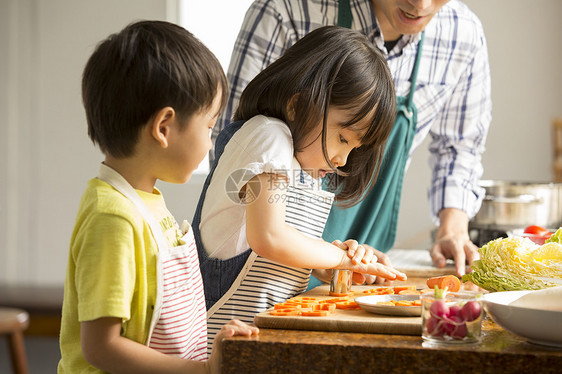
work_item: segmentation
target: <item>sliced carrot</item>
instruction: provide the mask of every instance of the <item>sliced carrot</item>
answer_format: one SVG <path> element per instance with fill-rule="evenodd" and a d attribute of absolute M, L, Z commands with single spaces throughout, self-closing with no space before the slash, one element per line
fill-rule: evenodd
<path fill-rule="evenodd" d="M 326 299 L 319 302 L 320 303 L 335 303 L 344 301 L 348 301 L 350 300 L 349 297 L 338 297 L 336 298 Z"/>
<path fill-rule="evenodd" d="M 316 311 L 317 310 L 325 310 L 331 312 L 329 313 L 334 313 L 336 309 L 336 304 L 324 303 L 320 304 L 317 304 L 313 306 L 312 310 Z"/>
<path fill-rule="evenodd" d="M 303 308 L 311 308 L 318 303 L 314 302 L 311 302 L 309 303 L 304 303 L 298 304 Z"/>
<path fill-rule="evenodd" d="M 410 290 L 416 291 L 416 286 L 414 285 L 403 285 L 401 286 L 394 286 L 394 291 L 396 294 L 400 294 L 401 291 Z"/>
<path fill-rule="evenodd" d="M 446 276 L 433 277 L 428 279 L 426 283 L 427 283 L 428 287 L 432 289 L 436 286 L 440 289 L 445 289 L 447 286 L 447 290 L 451 292 L 458 292 L 460 289 L 461 282 L 456 276 L 452 275 L 444 275 Z"/>
<path fill-rule="evenodd" d="M 376 303 L 376 305 L 385 306 L 394 306 L 395 304 L 393 302 L 389 301 L 380 301 Z"/>
<path fill-rule="evenodd" d="M 407 289 L 409 290 L 403 290 L 398 293 L 400 295 L 420 295 L 420 291 L 415 290 L 411 290 Z"/>
<path fill-rule="evenodd" d="M 391 295 L 395 293 L 395 291 L 391 288 L 385 288 L 387 289 L 382 289 L 377 292 L 376 294 L 379 295 Z"/>
<path fill-rule="evenodd" d="M 434 289 L 430 289 L 429 288 L 425 289 L 421 289 L 420 292 L 422 294 L 430 293 L 434 292 Z"/>
<path fill-rule="evenodd" d="M 400 300 L 396 302 L 396 306 L 413 306 L 413 301 L 407 300 Z"/>
<path fill-rule="evenodd" d="M 303 316 L 326 316 L 330 315 L 330 312 L 326 310 L 317 310 L 313 311 L 304 311 L 300 314 Z"/>
<path fill-rule="evenodd" d="M 300 304 L 296 304 L 284 302 L 285 303 L 278 303 L 274 305 L 274 309 L 301 309 L 301 305 Z"/>
<path fill-rule="evenodd" d="M 269 311 L 270 315 L 279 316 L 297 316 L 301 314 L 301 310 L 297 309 L 275 309 L 273 310 Z"/>
<path fill-rule="evenodd" d="M 340 302 L 336 303 L 336 308 L 339 309 L 360 309 L 360 306 L 354 301 L 342 301 L 344 302 Z"/>
<path fill-rule="evenodd" d="M 294 297 L 287 300 L 290 301 L 296 301 L 298 302 L 303 301 L 307 302 L 318 301 L 319 299 L 318 297 L 302 296 L 296 296 L 298 297 Z"/>

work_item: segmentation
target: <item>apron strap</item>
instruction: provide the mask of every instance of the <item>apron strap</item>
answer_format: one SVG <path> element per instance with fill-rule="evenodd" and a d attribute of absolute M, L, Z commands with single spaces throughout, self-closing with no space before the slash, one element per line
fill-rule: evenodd
<path fill-rule="evenodd" d="M 362 202 L 352 207 L 345 209 L 333 207 L 326 225 L 323 236 L 325 240 L 330 242 L 336 239 L 343 240 L 351 238 L 355 239 L 362 243 L 366 243 L 384 252 L 388 251 L 394 245 L 405 168 L 412 142 L 416 132 L 417 114 L 413 99 L 422 52 L 424 34 L 422 33 L 420 41 L 418 45 L 416 58 L 411 76 L 411 87 L 407 97 L 397 96 L 397 111 L 396 120 L 386 146 L 380 171 L 373 187 Z"/>
<path fill-rule="evenodd" d="M 338 5 L 338 26 L 339 26 L 347 28 L 351 28 L 352 20 L 352 16 L 351 12 L 350 1 L 348 0 L 339 0 Z"/>
<path fill-rule="evenodd" d="M 148 224 L 151 230 L 153 236 L 158 246 L 159 251 L 165 250 L 168 246 L 166 239 L 164 237 L 162 230 L 154 217 L 133 187 L 129 184 L 127 180 L 116 171 L 110 167 L 102 163 L 100 166 L 98 178 L 99 179 L 109 184 L 126 197 L 133 203 L 143 218 Z"/>
<path fill-rule="evenodd" d="M 407 105 L 410 110 L 413 103 L 413 99 L 418 75 L 419 65 L 421 58 L 423 46 L 424 42 L 425 30 L 421 33 L 421 38 L 418 44 L 417 52 L 414 67 L 411 78 L 411 85 L 410 90 L 407 101 Z"/>

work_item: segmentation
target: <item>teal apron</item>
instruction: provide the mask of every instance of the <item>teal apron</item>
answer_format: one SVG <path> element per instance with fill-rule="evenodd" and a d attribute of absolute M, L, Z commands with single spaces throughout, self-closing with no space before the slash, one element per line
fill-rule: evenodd
<path fill-rule="evenodd" d="M 337 239 L 341 240 L 354 239 L 361 243 L 366 243 L 383 252 L 387 251 L 394 245 L 405 168 L 412 142 L 416 132 L 417 112 L 413 100 L 418 70 L 424 38 L 424 33 L 422 33 L 412 74 L 410 91 L 408 97 L 397 97 L 397 111 L 396 120 L 386 146 L 380 171 L 374 187 L 362 202 L 348 209 L 333 207 L 324 230 L 323 237 L 326 241 L 331 242 Z M 348 1 L 339 1 L 338 25 L 351 28 L 351 12 Z"/>

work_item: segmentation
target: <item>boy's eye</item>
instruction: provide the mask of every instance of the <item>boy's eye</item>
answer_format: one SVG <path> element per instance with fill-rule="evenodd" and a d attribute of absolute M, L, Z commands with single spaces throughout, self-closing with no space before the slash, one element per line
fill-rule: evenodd
<path fill-rule="evenodd" d="M 346 144 L 348 144 L 348 142 L 344 137 L 340 135 L 340 142 Z"/>

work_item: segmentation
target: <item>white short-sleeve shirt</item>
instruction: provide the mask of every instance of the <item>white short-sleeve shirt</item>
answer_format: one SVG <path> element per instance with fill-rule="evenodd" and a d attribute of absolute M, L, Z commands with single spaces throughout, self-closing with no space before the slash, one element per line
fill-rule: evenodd
<path fill-rule="evenodd" d="M 245 205 L 239 200 L 239 191 L 247 182 L 255 176 L 263 173 L 286 174 L 290 181 L 295 169 L 301 169 L 294 156 L 294 150 L 292 137 L 288 126 L 279 119 L 258 115 L 247 121 L 233 136 L 225 147 L 212 177 L 202 208 L 200 227 L 201 239 L 208 256 L 221 259 L 227 259 L 243 252 L 249 248 L 246 236 L 246 212 Z"/>

